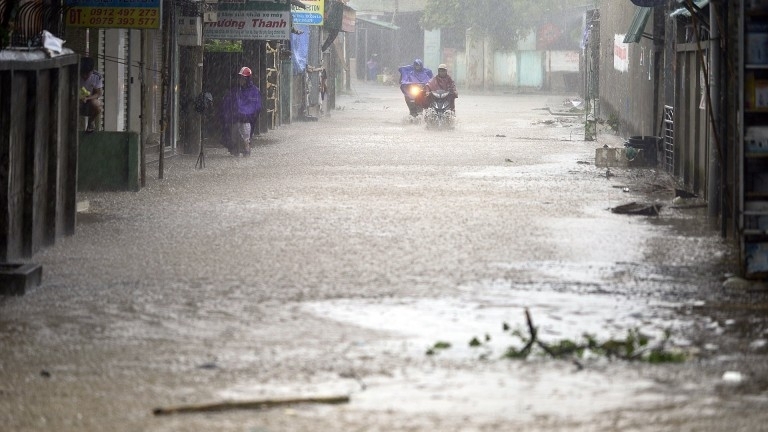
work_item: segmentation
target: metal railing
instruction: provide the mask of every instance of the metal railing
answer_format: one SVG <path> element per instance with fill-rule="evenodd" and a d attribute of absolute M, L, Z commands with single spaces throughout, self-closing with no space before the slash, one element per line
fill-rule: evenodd
<path fill-rule="evenodd" d="M 22 1 L 0 0 L 0 49 L 32 47 L 41 47 L 43 43 L 41 31 L 46 30 L 55 36 L 62 37 L 64 32 L 64 15 L 70 7 L 59 4 L 47 4 L 40 0 Z"/>
<path fill-rule="evenodd" d="M 666 105 L 664 107 L 664 127 L 663 144 L 664 142 L 663 151 L 663 167 L 667 173 L 674 174 L 674 155 L 675 147 L 674 124 L 674 107 Z"/>

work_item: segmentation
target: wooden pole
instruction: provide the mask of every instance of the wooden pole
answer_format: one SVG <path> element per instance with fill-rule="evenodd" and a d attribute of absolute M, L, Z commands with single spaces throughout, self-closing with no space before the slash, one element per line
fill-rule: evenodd
<path fill-rule="evenodd" d="M 245 401 L 230 401 L 195 405 L 191 405 L 161 408 L 155 408 L 152 413 L 157 416 L 186 413 L 193 413 L 216 412 L 241 409 L 266 409 L 280 406 L 311 403 L 314 404 L 338 404 L 347 403 L 351 400 L 349 396 L 345 395 L 343 396 L 311 397 L 304 397 L 284 399 L 269 399 Z"/>

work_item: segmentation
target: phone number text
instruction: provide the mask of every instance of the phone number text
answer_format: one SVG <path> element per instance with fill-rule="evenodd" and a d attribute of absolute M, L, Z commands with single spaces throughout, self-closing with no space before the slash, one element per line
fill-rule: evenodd
<path fill-rule="evenodd" d="M 87 7 L 81 8 L 72 8 L 67 11 L 67 25 L 75 27 L 99 27 L 122 28 L 159 28 L 160 24 L 160 8 L 123 8 L 107 7 L 101 8 L 95 7 L 91 8 Z"/>

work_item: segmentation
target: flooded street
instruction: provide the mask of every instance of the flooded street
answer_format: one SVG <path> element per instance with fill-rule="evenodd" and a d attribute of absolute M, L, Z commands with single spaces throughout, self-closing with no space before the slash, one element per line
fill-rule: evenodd
<path fill-rule="evenodd" d="M 338 109 L 316 122 L 296 122 L 257 138 L 250 158 L 233 158 L 210 137 L 205 169 L 195 169 L 197 154 L 167 159 L 165 180 L 156 180 L 156 165 L 148 169 L 152 177 L 139 193 L 81 193 L 90 210 L 78 215 L 77 234 L 33 256 L 43 267 L 43 283 L 23 296 L 0 298 L 0 424 L 8 431 L 196 431 L 239 432 L 386 431 L 768 431 L 768 293 L 763 286 L 723 287 L 726 276 L 735 269 L 736 249 L 705 220 L 706 208 L 673 202 L 675 185 L 659 170 L 595 167 L 595 148 L 621 145 L 620 137 L 601 135 L 596 142 L 585 142 L 580 117 L 553 115 L 567 96 L 510 94 L 464 94 L 457 101 L 457 129 L 435 132 L 403 121 L 408 112 L 398 88 L 355 83 L 353 92 L 337 98 Z M 636 329 L 656 343 L 668 335 L 669 351 L 685 355 L 685 362 L 655 364 L 593 356 L 556 359 L 539 350 L 524 360 L 504 358 L 509 346 L 522 347 L 528 334 L 526 308 L 542 342 L 580 341 L 585 333 L 601 340 L 622 339 Z M 153 409 L 227 402 L 349 395 L 348 404 L 291 404 L 268 409 L 244 409 L 156 416 Z M 617 215 L 609 209 L 632 201 L 661 203 L 659 217 Z"/>

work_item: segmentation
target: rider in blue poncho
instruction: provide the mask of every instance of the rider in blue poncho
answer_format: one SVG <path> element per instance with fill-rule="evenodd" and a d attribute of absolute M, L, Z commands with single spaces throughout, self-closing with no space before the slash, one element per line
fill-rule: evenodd
<path fill-rule="evenodd" d="M 424 67 L 421 59 L 415 59 L 413 64 L 399 67 L 401 90 L 403 93 L 410 112 L 412 116 L 417 115 L 419 109 L 424 107 L 424 93 L 422 92 L 415 95 L 409 93 L 409 84 L 418 84 L 422 86 L 426 85 L 433 76 L 433 72 L 428 68 Z"/>

